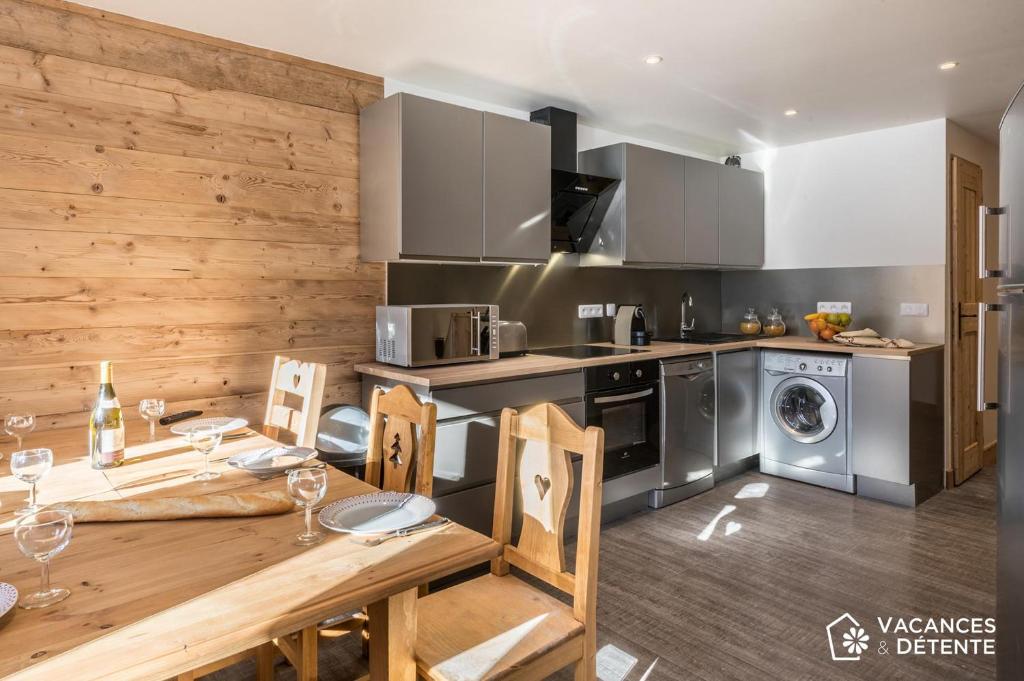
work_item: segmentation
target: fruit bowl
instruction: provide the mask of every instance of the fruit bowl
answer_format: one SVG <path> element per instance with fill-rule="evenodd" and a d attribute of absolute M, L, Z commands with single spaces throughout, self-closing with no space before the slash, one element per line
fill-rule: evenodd
<path fill-rule="evenodd" d="M 849 314 L 845 313 L 829 313 L 822 312 L 805 315 L 804 319 L 812 333 L 820 340 L 830 342 L 836 334 L 846 331 L 851 322 L 851 318 Z"/>

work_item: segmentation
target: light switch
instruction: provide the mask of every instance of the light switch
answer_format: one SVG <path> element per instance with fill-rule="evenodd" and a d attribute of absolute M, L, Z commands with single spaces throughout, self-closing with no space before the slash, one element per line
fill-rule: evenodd
<path fill-rule="evenodd" d="M 917 317 L 925 317 L 929 316 L 929 305 L 926 303 L 900 303 L 900 316 Z"/>

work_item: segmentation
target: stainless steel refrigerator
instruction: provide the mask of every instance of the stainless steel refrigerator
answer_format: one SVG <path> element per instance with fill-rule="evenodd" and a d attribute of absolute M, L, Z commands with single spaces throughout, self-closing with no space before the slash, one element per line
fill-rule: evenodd
<path fill-rule="evenodd" d="M 979 222 L 982 238 L 979 245 L 979 264 L 982 277 L 998 278 L 998 303 L 979 306 L 979 356 L 978 407 L 982 410 L 998 407 L 998 566 L 997 589 L 997 660 L 999 681 L 1018 680 L 1024 675 L 1024 94 L 1024 85 L 1011 102 L 1000 124 L 1000 207 L 982 207 Z M 1000 328 L 998 404 L 985 402 L 984 365 L 984 334 L 986 311 L 998 312 Z M 992 262 L 985 258 L 985 215 L 999 216 L 999 252 L 997 269 L 991 270 Z"/>

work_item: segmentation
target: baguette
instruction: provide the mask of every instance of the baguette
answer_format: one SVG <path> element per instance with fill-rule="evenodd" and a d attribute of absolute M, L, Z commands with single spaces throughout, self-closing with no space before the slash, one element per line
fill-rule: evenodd
<path fill-rule="evenodd" d="M 171 520 L 193 518 L 245 517 L 282 514 L 294 510 L 294 503 L 287 493 L 279 491 L 198 496 L 67 502 L 50 505 L 50 507 L 70 511 L 75 522 L 106 522 Z"/>

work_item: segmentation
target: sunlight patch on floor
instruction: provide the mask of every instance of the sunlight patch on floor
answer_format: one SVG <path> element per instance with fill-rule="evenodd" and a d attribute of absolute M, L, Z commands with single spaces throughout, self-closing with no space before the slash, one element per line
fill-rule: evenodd
<path fill-rule="evenodd" d="M 632 670 L 637 663 L 638 659 L 612 644 L 606 644 L 596 653 L 596 671 L 599 681 L 623 681 Z"/>
<path fill-rule="evenodd" d="M 701 532 L 697 537 L 700 541 L 706 541 L 711 538 L 720 520 L 729 514 L 736 510 L 736 506 L 730 504 L 723 507 L 723 508 Z"/>
<path fill-rule="evenodd" d="M 737 493 L 734 498 L 738 499 L 755 498 L 761 498 L 765 496 L 770 486 L 768 483 L 747 483 Z"/>

